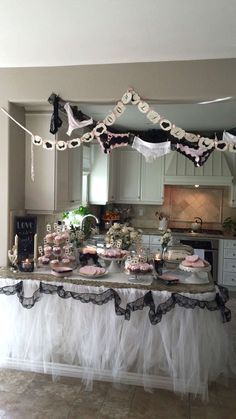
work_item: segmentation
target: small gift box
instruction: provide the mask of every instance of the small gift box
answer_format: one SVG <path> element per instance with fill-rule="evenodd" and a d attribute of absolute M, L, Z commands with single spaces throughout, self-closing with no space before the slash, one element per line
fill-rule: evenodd
<path fill-rule="evenodd" d="M 33 272 L 34 270 L 34 261 L 26 258 L 25 260 L 22 260 L 18 263 L 18 267 L 21 272 Z"/>

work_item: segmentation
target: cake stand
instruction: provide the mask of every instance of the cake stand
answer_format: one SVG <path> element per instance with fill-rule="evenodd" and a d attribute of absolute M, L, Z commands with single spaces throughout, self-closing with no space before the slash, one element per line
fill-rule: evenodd
<path fill-rule="evenodd" d="M 187 267 L 180 264 L 179 267 L 182 271 L 189 272 L 190 274 L 185 280 L 184 282 L 190 284 L 200 284 L 209 283 L 209 281 L 208 276 L 202 275 L 203 271 L 205 273 L 209 273 L 211 270 L 211 266 L 209 263 L 208 266 L 196 268 L 192 267 Z"/>
<path fill-rule="evenodd" d="M 102 256 L 100 253 L 99 256 L 102 260 L 107 261 L 111 262 L 110 263 L 109 268 L 108 266 L 107 272 L 112 273 L 117 273 L 121 272 L 121 264 L 117 263 L 124 261 L 126 259 L 127 255 L 125 255 L 121 258 L 114 258 Z"/>
<path fill-rule="evenodd" d="M 153 271 L 149 271 L 145 272 L 131 272 L 127 273 L 128 275 L 128 281 L 133 282 L 141 282 L 146 280 L 147 278 L 152 277 L 153 277 Z"/>

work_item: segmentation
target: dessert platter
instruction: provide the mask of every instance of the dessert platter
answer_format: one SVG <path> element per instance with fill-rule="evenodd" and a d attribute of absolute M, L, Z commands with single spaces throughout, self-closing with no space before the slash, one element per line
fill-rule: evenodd
<path fill-rule="evenodd" d="M 111 273 L 116 273 L 121 271 L 121 265 L 118 263 L 125 260 L 129 253 L 128 251 L 117 248 L 111 248 L 107 249 L 104 249 L 101 253 L 100 251 L 99 256 L 102 260 L 111 262 L 109 266 L 107 271 Z"/>
<path fill-rule="evenodd" d="M 180 263 L 179 268 L 183 271 L 190 273 L 190 275 L 185 279 L 185 283 L 194 284 L 198 284 L 209 283 L 208 275 L 205 274 L 211 272 L 211 265 L 206 261 L 202 259 L 197 255 L 188 255 L 190 256 L 186 256 L 184 260 Z"/>
<path fill-rule="evenodd" d="M 91 266 L 87 265 L 82 267 L 78 270 L 80 276 L 82 276 L 88 278 L 99 278 L 104 276 L 109 272 L 104 268 L 96 266 Z"/>

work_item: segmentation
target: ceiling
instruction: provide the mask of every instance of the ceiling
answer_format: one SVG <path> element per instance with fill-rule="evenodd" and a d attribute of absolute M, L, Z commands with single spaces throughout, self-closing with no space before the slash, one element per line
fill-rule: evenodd
<path fill-rule="evenodd" d="M 146 62 L 211 59 L 218 58 L 236 58 L 236 27 L 235 23 L 236 9 L 236 0 L 230 0 L 164 0 L 98 0 L 69 0 L 65 1 L 51 0 L 42 0 L 38 1 L 26 0 L 22 3 L 18 0 L 0 0 L 0 67 L 12 67 L 57 66 L 113 63 Z"/>

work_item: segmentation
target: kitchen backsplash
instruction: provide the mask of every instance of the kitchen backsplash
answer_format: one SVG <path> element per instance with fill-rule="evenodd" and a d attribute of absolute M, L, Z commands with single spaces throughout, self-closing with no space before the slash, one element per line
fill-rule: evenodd
<path fill-rule="evenodd" d="M 229 196 L 230 190 L 226 187 L 202 187 L 198 188 L 175 186 L 165 186 L 164 203 L 162 206 L 146 205 L 132 205 L 133 211 L 133 216 L 132 223 L 135 227 L 146 228 L 158 228 L 159 224 L 158 218 L 155 215 L 156 212 L 164 214 L 168 219 L 168 227 L 170 227 L 189 228 L 195 216 L 203 219 L 203 228 L 220 229 L 222 225 L 222 221 L 227 217 L 231 216 L 232 218 L 236 219 L 236 209 L 229 207 Z"/>
<path fill-rule="evenodd" d="M 228 203 L 229 201 L 229 189 L 226 187 L 201 187 L 196 189 L 191 187 L 171 186 L 165 186 L 164 203 L 162 206 L 152 205 L 132 205 L 131 218 L 132 225 L 137 228 L 159 228 L 159 221 L 156 212 L 161 213 L 168 218 L 168 227 L 189 228 L 194 218 L 199 216 L 203 221 L 203 228 L 216 229 L 221 229 L 223 220 L 230 216 L 236 220 L 236 209 L 230 208 Z M 37 215 L 38 239 L 39 243 L 43 243 L 43 238 L 46 232 L 45 228 L 47 223 L 52 224 L 62 219 L 62 214 L 56 214 L 52 215 Z M 89 210 L 100 219 L 102 206 L 91 206 Z M 13 238 L 13 221 L 14 215 L 24 215 L 24 211 L 22 214 L 11 213 L 11 218 L 12 222 L 10 222 L 11 237 Z M 128 207 L 126 205 L 116 204 L 115 207 L 123 209 Z"/>

